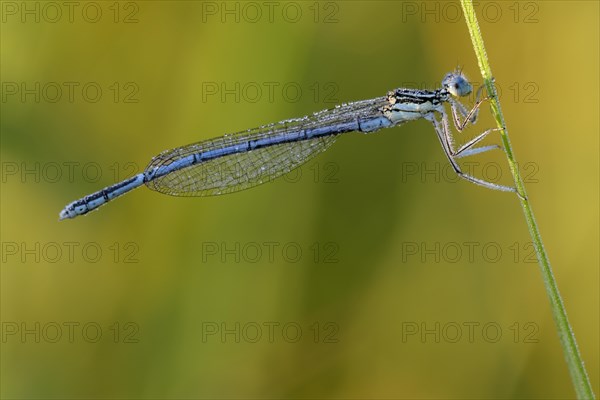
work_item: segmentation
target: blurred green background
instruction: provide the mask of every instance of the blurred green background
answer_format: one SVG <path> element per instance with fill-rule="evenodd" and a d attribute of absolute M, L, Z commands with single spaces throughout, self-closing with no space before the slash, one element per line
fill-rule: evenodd
<path fill-rule="evenodd" d="M 565 398 L 575 397 L 517 197 L 458 181 L 449 168 L 430 124 L 424 120 L 369 135 L 349 134 L 298 171 L 252 190 L 209 198 L 175 198 L 140 189 L 85 217 L 58 223 L 58 212 L 69 202 L 142 170 L 151 157 L 169 148 L 317 111 L 339 103 L 380 96 L 395 87 L 437 88 L 444 74 L 459 65 L 477 85 L 482 81 L 458 3 L 385 1 L 311 2 L 75 2 L 6 2 L 2 2 L 1 49 L 2 219 L 1 317 L 2 321 L 1 394 L 3 398 Z M 598 1 L 554 1 L 550 2 L 481 2 L 476 6 L 514 150 L 595 392 L 599 390 L 599 190 L 599 81 Z M 476 175 L 510 185 L 504 156 L 499 152 L 464 160 Z M 478 125 L 460 136 L 463 140 L 493 125 L 485 105 Z"/>

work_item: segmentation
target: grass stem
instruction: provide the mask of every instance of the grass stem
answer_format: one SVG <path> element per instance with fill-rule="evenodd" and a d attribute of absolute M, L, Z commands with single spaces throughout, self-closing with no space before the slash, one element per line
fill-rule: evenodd
<path fill-rule="evenodd" d="M 567 314 L 555 280 L 552 271 L 548 257 L 543 245 L 542 239 L 532 210 L 511 144 L 495 86 L 476 15 L 473 7 L 472 0 L 461 0 L 461 4 L 483 79 L 490 98 L 492 112 L 498 126 L 501 130 L 501 137 L 507 156 L 510 170 L 514 180 L 515 186 L 519 194 L 519 198 L 533 243 L 550 303 L 552 312 L 560 340 L 576 394 L 579 399 L 595 399 L 594 394 L 582 359 L 580 355 L 574 333 L 568 321 Z"/>

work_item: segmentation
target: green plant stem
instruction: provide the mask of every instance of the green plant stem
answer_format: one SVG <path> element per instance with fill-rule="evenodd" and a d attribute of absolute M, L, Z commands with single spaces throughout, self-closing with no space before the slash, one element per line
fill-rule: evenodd
<path fill-rule="evenodd" d="M 517 163 L 512 149 L 503 115 L 501 109 L 479 26 L 471 0 L 460 0 L 485 85 L 491 100 L 491 109 L 498 126 L 501 130 L 501 137 L 507 156 L 509 165 L 519 196 L 520 201 L 534 246 L 556 325 L 559 336 L 576 394 L 579 399 L 595 399 L 594 394 L 582 359 L 579 353 L 575 336 L 568 321 L 567 314 L 555 280 L 552 271 L 530 203 L 527 197 L 524 184 L 518 169 Z"/>

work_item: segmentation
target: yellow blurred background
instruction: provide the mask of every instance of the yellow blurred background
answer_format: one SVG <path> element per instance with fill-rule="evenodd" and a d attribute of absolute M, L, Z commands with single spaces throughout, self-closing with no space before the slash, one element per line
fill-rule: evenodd
<path fill-rule="evenodd" d="M 67 203 L 142 170 L 153 155 L 170 148 L 317 111 L 339 103 L 381 96 L 394 87 L 437 88 L 444 74 L 460 65 L 477 86 L 482 82 L 459 3 L 394 1 L 294 2 L 23 2 L 3 1 L 1 26 L 2 138 L 1 244 L 2 398 L 573 398 L 574 394 L 520 206 L 515 195 L 495 192 L 458 180 L 450 171 L 430 123 L 422 120 L 369 135 L 347 134 L 325 153 L 281 179 L 247 191 L 208 198 L 170 198 L 142 188 L 85 217 L 58 222 L 58 213 Z M 599 160 L 599 2 L 566 0 L 547 2 L 480 2 L 476 7 L 511 139 L 563 298 L 596 394 L 599 388 Z M 509 185 L 511 181 L 501 151 L 463 160 L 476 175 Z M 460 136 L 463 140 L 494 125 L 485 105 L 478 124 Z"/>

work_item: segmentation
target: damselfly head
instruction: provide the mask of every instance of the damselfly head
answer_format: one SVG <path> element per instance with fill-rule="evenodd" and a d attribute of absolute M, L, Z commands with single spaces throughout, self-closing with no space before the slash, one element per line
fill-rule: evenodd
<path fill-rule="evenodd" d="M 442 86 L 452 95 L 456 97 L 461 97 L 469 95 L 472 91 L 472 86 L 463 74 L 459 71 L 456 72 L 448 73 L 442 81 Z"/>

